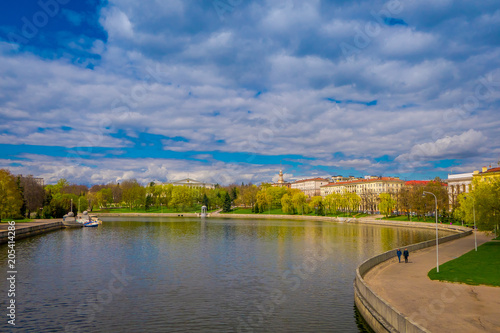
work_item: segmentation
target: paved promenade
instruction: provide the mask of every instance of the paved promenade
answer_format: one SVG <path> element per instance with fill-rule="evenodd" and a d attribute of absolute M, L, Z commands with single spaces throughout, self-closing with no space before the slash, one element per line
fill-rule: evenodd
<path fill-rule="evenodd" d="M 21 222 L 15 224 L 15 240 L 20 239 L 40 234 L 59 229 L 63 228 L 62 219 L 50 219 L 48 220 L 36 220 L 33 222 Z M 8 223 L 0 223 L 0 244 L 7 243 L 8 239 L 9 233 L 8 229 L 9 225 Z"/>
<path fill-rule="evenodd" d="M 397 257 L 377 266 L 366 274 L 364 279 L 373 291 L 402 313 L 432 332 L 500 332 L 500 287 L 474 286 L 456 283 L 448 283 L 430 280 L 427 276 L 428 271 L 436 266 L 436 250 L 434 246 L 410 254 L 409 263 L 398 263 Z M 474 234 L 466 237 L 439 245 L 439 259 L 441 264 L 460 256 L 474 248 Z M 478 246 L 492 239 L 495 236 L 487 236 L 483 233 L 477 233 Z"/>

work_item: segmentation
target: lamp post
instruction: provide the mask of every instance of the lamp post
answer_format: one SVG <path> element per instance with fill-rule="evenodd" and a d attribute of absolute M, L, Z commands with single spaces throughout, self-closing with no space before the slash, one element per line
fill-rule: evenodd
<path fill-rule="evenodd" d="M 436 195 L 433 193 L 424 191 L 422 196 L 425 197 L 426 194 L 430 194 L 434 196 L 435 200 L 435 204 L 436 226 L 436 255 L 437 269 L 437 273 L 439 273 L 439 263 L 438 237 L 438 216 L 437 199 Z"/>
<path fill-rule="evenodd" d="M 474 196 L 470 196 L 473 200 L 473 211 L 474 229 L 475 247 L 475 251 L 477 251 L 477 234 L 476 236 L 477 231 L 476 227 L 475 210 L 475 200 Z M 466 198 L 467 198 L 467 196 L 463 196 Z"/>

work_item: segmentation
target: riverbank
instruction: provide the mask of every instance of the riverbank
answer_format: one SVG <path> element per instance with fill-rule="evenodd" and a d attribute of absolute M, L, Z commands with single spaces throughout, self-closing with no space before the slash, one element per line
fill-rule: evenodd
<path fill-rule="evenodd" d="M 33 236 L 64 228 L 62 221 L 62 219 L 50 219 L 48 220 L 36 220 L 32 222 L 25 222 L 15 223 L 15 240 L 16 240 Z M 0 245 L 8 242 L 9 238 L 8 237 L 13 235 L 9 234 L 9 223 L 2 223 L 0 226 Z"/>
<path fill-rule="evenodd" d="M 481 285 L 477 286 L 455 283 L 449 283 L 429 280 L 427 273 L 436 266 L 436 251 L 435 246 L 410 253 L 410 263 L 401 265 L 395 257 L 376 266 L 366 273 L 364 279 L 368 287 L 379 297 L 388 303 L 403 316 L 429 332 L 500 332 L 500 319 L 497 312 L 500 307 L 500 288 Z M 439 254 L 440 264 L 444 263 L 460 256 L 474 249 L 474 236 L 472 235 L 439 245 Z M 478 246 L 494 237 L 478 232 L 477 237 Z"/>

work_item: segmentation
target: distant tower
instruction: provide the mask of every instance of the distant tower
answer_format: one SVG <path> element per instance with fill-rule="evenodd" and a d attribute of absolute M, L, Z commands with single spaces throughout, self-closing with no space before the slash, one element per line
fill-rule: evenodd
<path fill-rule="evenodd" d="M 277 183 L 280 184 L 284 184 L 283 173 L 281 169 L 279 173 L 279 178 Z"/>

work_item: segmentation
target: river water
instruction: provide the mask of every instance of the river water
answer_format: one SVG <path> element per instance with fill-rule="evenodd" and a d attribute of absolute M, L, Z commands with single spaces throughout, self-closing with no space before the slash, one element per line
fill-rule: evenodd
<path fill-rule="evenodd" d="M 433 230 L 410 229 L 356 224 L 331 223 L 311 221 L 263 220 L 236 220 L 209 218 L 204 221 L 194 218 L 116 218 L 106 218 L 100 228 L 67 229 L 17 241 L 16 331 L 35 332 L 364 332 L 363 324 L 356 318 L 352 285 L 357 265 L 369 257 L 394 248 L 435 238 Z M 7 246 L 2 244 L 0 255 L 1 266 L 7 268 Z M 2 294 L 7 295 L 7 283 L 1 279 Z M 4 314 L 3 328 L 9 330 Z"/>

